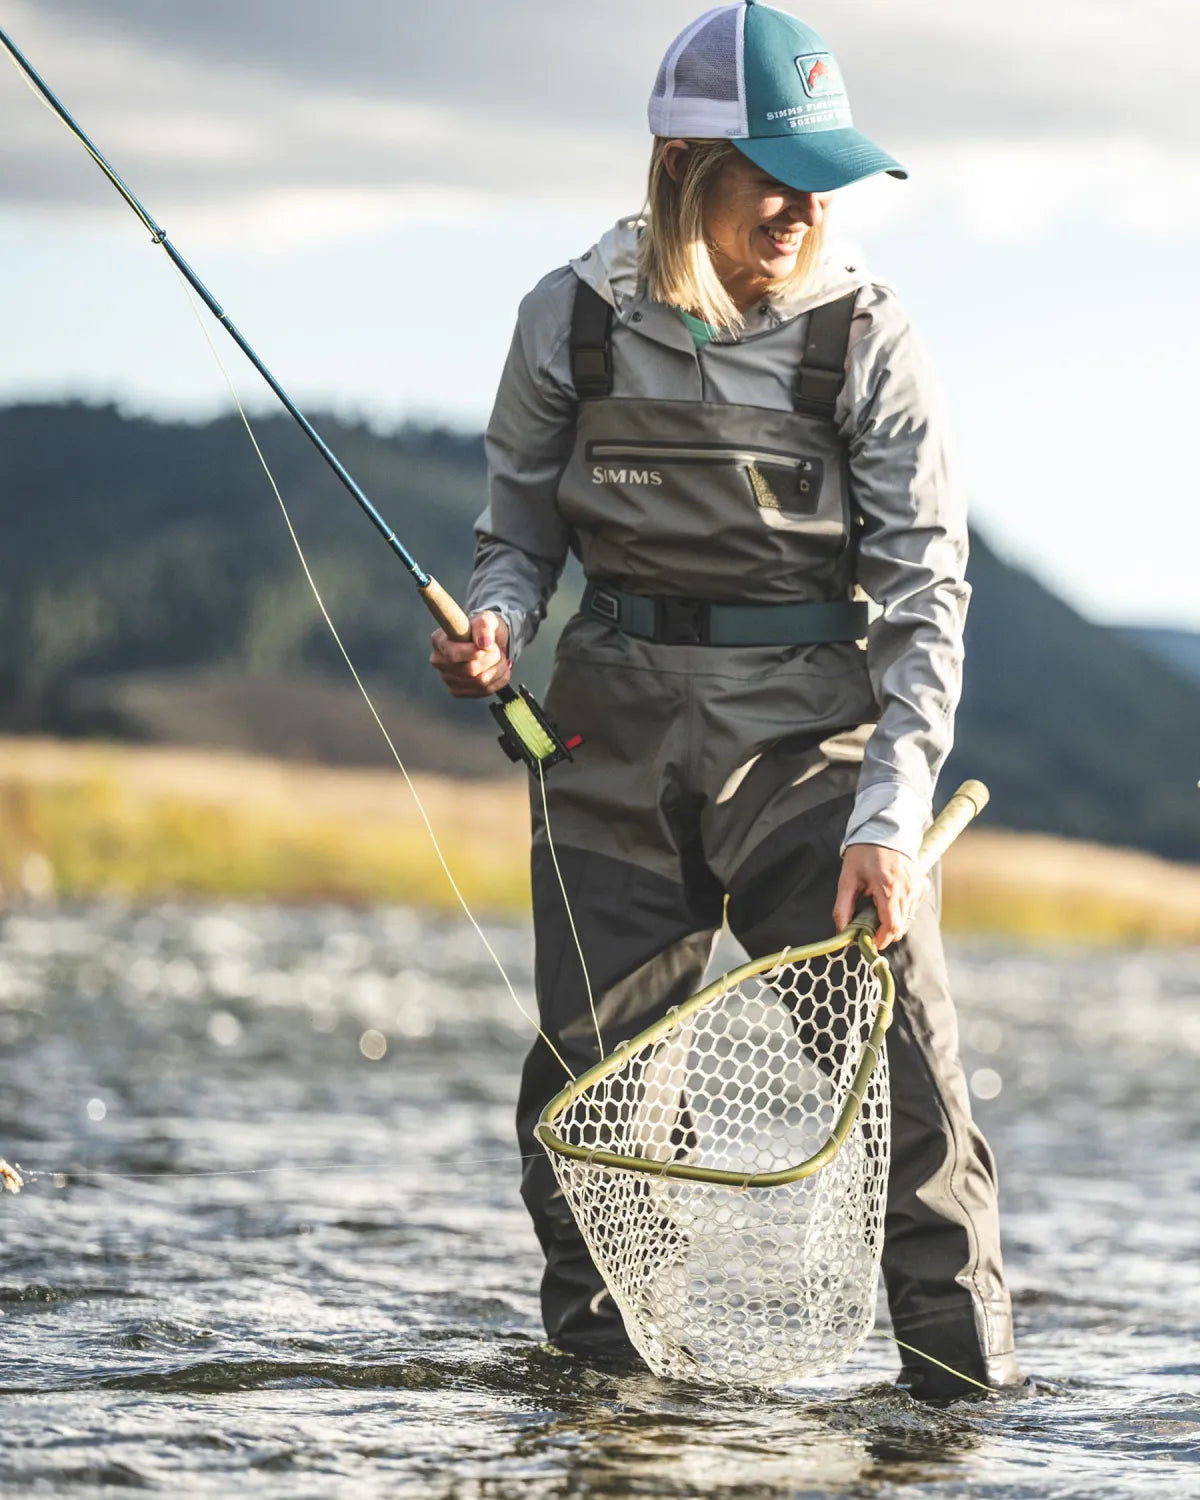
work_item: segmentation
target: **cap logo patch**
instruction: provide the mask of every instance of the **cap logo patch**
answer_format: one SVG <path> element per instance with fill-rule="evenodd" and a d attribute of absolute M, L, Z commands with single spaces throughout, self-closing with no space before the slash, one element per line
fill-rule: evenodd
<path fill-rule="evenodd" d="M 811 99 L 844 94 L 844 84 L 835 60 L 830 53 L 802 55 L 795 60 L 806 93 Z"/>

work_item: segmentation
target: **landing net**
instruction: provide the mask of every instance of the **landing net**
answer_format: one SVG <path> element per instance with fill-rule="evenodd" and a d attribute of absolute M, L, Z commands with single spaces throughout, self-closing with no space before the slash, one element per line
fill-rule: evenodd
<path fill-rule="evenodd" d="M 866 1338 L 874 1319 L 889 1153 L 889 1090 L 883 1035 L 891 1016 L 892 978 L 868 935 L 849 933 L 810 948 L 788 951 L 732 971 L 575 1081 L 546 1108 L 538 1132 L 593 1258 L 622 1313 L 630 1338 L 656 1375 L 767 1386 L 822 1373 L 842 1363 Z"/>

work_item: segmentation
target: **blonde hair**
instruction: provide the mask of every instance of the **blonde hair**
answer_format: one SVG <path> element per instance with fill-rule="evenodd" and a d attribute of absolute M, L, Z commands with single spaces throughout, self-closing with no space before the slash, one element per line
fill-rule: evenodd
<path fill-rule="evenodd" d="M 650 164 L 647 197 L 648 222 L 639 242 L 639 269 L 654 299 L 679 307 L 717 328 L 735 332 L 744 326 L 744 318 L 718 277 L 704 230 L 704 217 L 708 196 L 720 171 L 732 159 L 746 160 L 729 141 L 721 139 L 690 139 L 677 179 L 672 177 L 665 164 L 665 149 L 671 138 L 655 137 Z M 823 245 L 822 225 L 805 232 L 793 272 L 768 286 L 767 296 L 776 297 L 802 290 L 820 264 Z"/>

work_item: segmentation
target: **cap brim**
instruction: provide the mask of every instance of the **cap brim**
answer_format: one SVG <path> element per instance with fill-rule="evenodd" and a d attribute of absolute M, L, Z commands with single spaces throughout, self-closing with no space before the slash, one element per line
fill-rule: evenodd
<path fill-rule="evenodd" d="M 885 172 L 901 179 L 909 175 L 902 165 L 854 128 L 778 136 L 734 139 L 730 142 L 744 155 L 776 179 L 797 190 L 813 192 L 829 192 L 876 174 Z"/>

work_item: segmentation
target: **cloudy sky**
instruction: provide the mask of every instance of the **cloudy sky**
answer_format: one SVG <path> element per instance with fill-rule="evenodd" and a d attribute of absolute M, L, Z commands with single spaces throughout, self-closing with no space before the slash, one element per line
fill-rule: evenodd
<path fill-rule="evenodd" d="M 582 249 L 617 215 L 639 207 L 647 148 L 644 101 L 665 44 L 701 8 L 687 0 L 610 0 L 604 7 L 556 0 L 207 0 L 195 7 L 154 0 L 0 0 L 0 21 L 113 161 L 298 400 L 388 421 L 419 415 L 476 427 L 485 418 L 520 295 L 546 270 Z M 1013 0 L 1001 9 L 951 0 L 809 0 L 792 6 L 833 45 L 848 79 L 857 122 L 909 165 L 911 181 L 876 180 L 838 195 L 834 229 L 903 293 L 933 351 L 955 413 L 959 462 L 983 531 L 1096 619 L 1200 626 L 1200 495 L 1188 452 L 1197 387 L 1193 351 L 1200 333 L 1200 111 L 1200 7 L 1192 0 Z M 133 409 L 205 415 L 222 405 L 222 383 L 164 259 L 84 154 L 8 68 L 0 65 L 1 400 L 74 394 L 119 399 Z"/>

